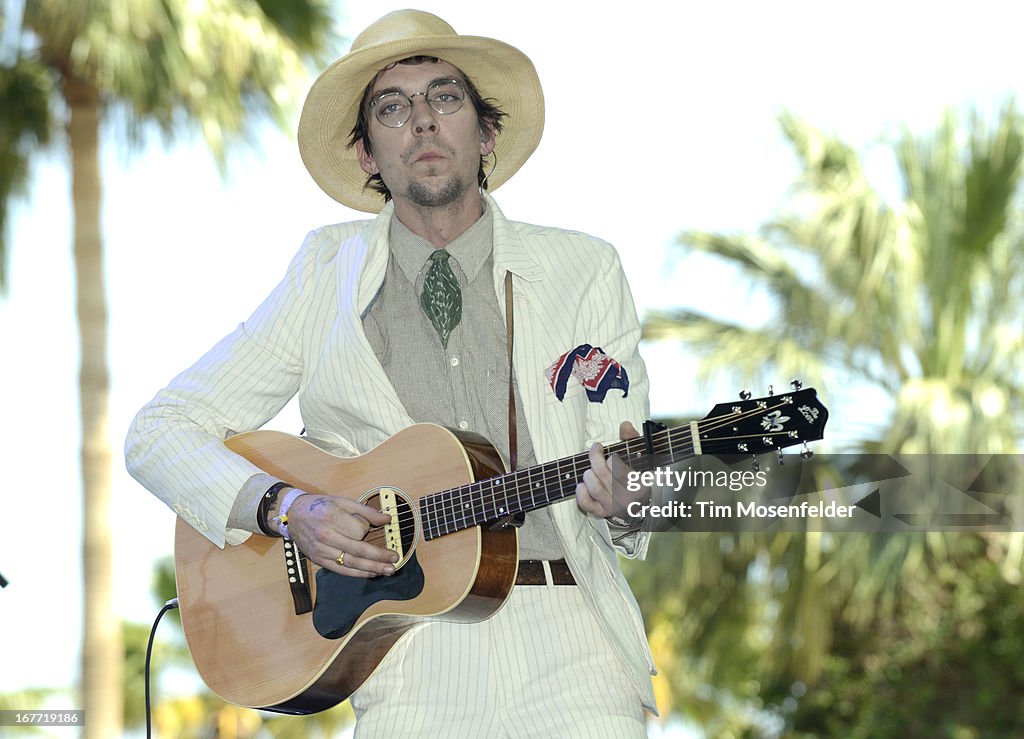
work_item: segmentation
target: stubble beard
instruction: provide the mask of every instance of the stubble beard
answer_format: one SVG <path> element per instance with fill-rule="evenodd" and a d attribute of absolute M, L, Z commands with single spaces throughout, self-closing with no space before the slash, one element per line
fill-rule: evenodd
<path fill-rule="evenodd" d="M 466 182 L 460 177 L 453 175 L 446 180 L 438 187 L 432 187 L 418 181 L 410 182 L 407 191 L 407 196 L 412 202 L 421 207 L 442 207 L 449 206 L 460 201 L 468 189 Z"/>

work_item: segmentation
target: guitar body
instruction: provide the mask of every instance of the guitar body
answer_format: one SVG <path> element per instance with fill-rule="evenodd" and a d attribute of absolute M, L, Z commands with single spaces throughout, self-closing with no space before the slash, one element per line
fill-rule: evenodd
<path fill-rule="evenodd" d="M 220 549 L 179 518 L 176 529 L 175 560 L 179 604 L 187 643 L 200 675 L 213 691 L 232 704 L 290 713 L 311 713 L 328 708 L 349 697 L 370 675 L 387 652 L 405 632 L 428 617 L 459 621 L 479 621 L 495 613 L 510 593 L 516 577 L 518 548 L 515 529 L 494 531 L 478 525 L 430 540 L 423 538 L 418 502 L 422 496 L 504 473 L 504 466 L 496 450 L 482 437 L 422 423 L 403 430 L 373 450 L 356 458 L 340 458 L 300 438 L 274 431 L 255 431 L 228 438 L 226 445 L 268 473 L 308 492 L 346 497 L 372 505 L 383 485 L 407 503 L 403 537 L 413 556 L 405 559 L 392 580 L 415 567 L 422 569 L 422 583 L 413 596 L 403 600 L 382 599 L 350 606 L 358 614 L 345 635 L 327 639 L 316 630 L 311 613 L 296 615 L 286 569 L 283 539 L 254 535 L 241 544 Z M 316 599 L 315 565 L 310 564 L 309 584 Z"/>

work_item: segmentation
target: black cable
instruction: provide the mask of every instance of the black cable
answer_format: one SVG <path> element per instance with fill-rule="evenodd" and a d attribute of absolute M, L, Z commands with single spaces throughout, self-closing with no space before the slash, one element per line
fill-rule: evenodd
<path fill-rule="evenodd" d="M 150 667 L 152 651 L 156 632 L 159 623 L 164 614 L 168 611 L 178 607 L 178 598 L 173 598 L 167 601 L 157 616 L 152 627 L 146 651 L 145 666 L 145 698 L 146 720 L 146 733 L 147 739 L 150 739 L 152 730 L 151 721 L 150 675 Z"/>

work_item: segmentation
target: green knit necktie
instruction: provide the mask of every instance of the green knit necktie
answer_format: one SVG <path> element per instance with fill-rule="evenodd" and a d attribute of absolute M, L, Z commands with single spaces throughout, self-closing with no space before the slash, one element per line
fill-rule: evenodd
<path fill-rule="evenodd" d="M 439 335 L 442 345 L 446 348 L 451 333 L 461 320 L 462 310 L 461 290 L 456 277 L 448 262 L 450 255 L 445 249 L 438 249 L 431 254 L 432 263 L 425 277 L 420 301 L 421 306 Z"/>

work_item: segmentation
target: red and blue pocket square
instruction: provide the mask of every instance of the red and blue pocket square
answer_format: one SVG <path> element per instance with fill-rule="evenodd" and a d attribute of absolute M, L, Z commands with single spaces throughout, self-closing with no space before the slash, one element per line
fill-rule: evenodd
<path fill-rule="evenodd" d="M 559 401 L 563 401 L 570 377 L 575 377 L 584 387 L 590 402 L 602 402 L 610 389 L 618 389 L 623 391 L 623 398 L 628 395 L 629 379 L 624 367 L 598 347 L 594 347 L 589 344 L 583 344 L 560 356 L 545 372 L 552 389 Z"/>

